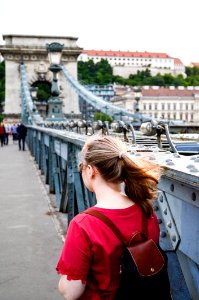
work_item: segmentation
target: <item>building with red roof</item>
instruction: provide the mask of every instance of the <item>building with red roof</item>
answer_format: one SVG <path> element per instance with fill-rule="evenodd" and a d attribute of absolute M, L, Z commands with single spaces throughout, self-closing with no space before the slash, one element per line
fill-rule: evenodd
<path fill-rule="evenodd" d="M 130 74 L 136 74 L 139 69 L 139 71 L 143 70 L 150 69 L 152 77 L 159 73 L 162 75 L 168 73 L 169 73 L 175 76 L 179 74 L 185 75 L 185 67 L 179 58 L 174 58 L 165 53 L 141 52 L 135 51 L 137 52 L 123 51 L 116 51 L 108 50 L 110 51 L 100 50 L 83 50 L 83 52 L 79 55 L 78 60 L 81 61 L 87 61 L 92 59 L 96 63 L 102 59 L 106 59 L 112 67 L 114 75 L 119 75 L 125 78 L 128 78 Z"/>
<path fill-rule="evenodd" d="M 143 86 L 139 103 L 139 110 L 141 114 L 149 115 L 154 118 L 160 119 L 160 118 L 168 120 L 183 121 L 193 123 L 199 123 L 199 87 L 187 87 L 179 86 L 177 89 L 173 86 L 168 87 L 148 86 Z M 133 87 L 119 86 L 115 86 L 115 96 L 110 100 L 113 104 L 126 109 L 132 112 L 136 111 L 135 110 L 136 104 L 134 88 Z"/>
<path fill-rule="evenodd" d="M 190 66 L 193 67 L 199 67 L 199 62 L 191 62 Z"/>

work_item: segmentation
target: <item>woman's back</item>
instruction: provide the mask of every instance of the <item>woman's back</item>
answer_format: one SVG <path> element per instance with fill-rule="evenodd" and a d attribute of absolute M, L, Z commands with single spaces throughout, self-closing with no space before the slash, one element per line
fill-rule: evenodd
<path fill-rule="evenodd" d="M 57 267 L 57 271 L 62 274 L 67 274 L 69 279 L 75 279 L 75 274 L 78 274 L 78 279 L 82 279 L 82 282 L 86 282 L 86 291 L 80 299 L 86 299 L 95 300 L 99 299 L 99 295 L 98 291 L 100 290 L 104 297 L 108 300 L 114 299 L 114 296 L 119 284 L 120 266 L 120 257 L 122 253 L 123 247 L 118 239 L 106 224 L 96 218 L 96 217 L 81 213 L 74 218 L 70 224 L 69 230 L 67 234 L 65 245 Z M 130 240 L 133 232 L 142 230 L 142 213 L 140 207 L 135 204 L 125 209 L 110 209 L 95 207 L 93 209 L 98 210 L 110 218 L 120 231 L 125 239 Z M 156 216 L 154 214 L 148 221 L 148 236 L 154 240 L 157 244 L 159 236 L 159 228 Z"/>

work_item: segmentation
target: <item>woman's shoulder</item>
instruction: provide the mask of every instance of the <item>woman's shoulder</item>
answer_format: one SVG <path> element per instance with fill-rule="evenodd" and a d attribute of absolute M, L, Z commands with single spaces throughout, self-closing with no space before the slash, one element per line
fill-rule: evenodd
<path fill-rule="evenodd" d="M 89 224 L 90 226 L 90 223 L 94 224 L 99 222 L 99 220 L 98 218 L 87 213 L 87 211 L 92 210 L 98 211 L 99 212 L 103 214 L 112 219 L 113 218 L 114 219 L 122 216 L 125 217 L 126 215 L 127 219 L 132 213 L 136 213 L 137 210 L 139 214 L 140 208 L 135 204 L 132 205 L 126 208 L 106 208 L 102 207 L 94 206 L 82 212 L 75 216 L 71 222 L 74 222 L 80 226 L 82 225 Z"/>
<path fill-rule="evenodd" d="M 86 218 L 89 216 L 85 213 L 83 212 L 85 211 L 82 212 L 78 214 L 72 219 L 71 223 L 73 223 L 73 222 L 77 224 L 81 223 L 85 221 L 85 217 Z"/>

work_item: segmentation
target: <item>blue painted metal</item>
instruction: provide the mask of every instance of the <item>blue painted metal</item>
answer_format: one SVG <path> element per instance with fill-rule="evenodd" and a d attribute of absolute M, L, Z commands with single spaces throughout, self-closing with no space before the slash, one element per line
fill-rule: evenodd
<path fill-rule="evenodd" d="M 57 142 L 59 141 L 54 140 L 54 147 L 55 151 L 53 151 L 52 158 L 53 176 L 54 187 L 55 191 L 56 199 L 56 203 L 57 207 L 60 207 L 61 195 L 61 185 L 62 187 L 61 178 L 61 168 L 59 160 L 59 156 L 57 154 L 57 149 L 55 149 L 57 146 Z"/>
<path fill-rule="evenodd" d="M 48 163 L 48 171 L 49 187 L 49 192 L 51 193 L 55 193 L 54 178 L 54 176 L 53 172 L 55 167 L 54 164 L 53 156 L 54 154 L 54 145 L 53 138 L 51 135 L 49 138 L 49 146 Z"/>
<path fill-rule="evenodd" d="M 41 145 L 40 149 L 41 153 L 40 157 L 41 157 L 40 161 L 40 165 L 39 166 L 41 170 L 41 174 L 43 175 L 44 174 L 45 176 L 46 172 L 46 168 L 45 153 L 45 148 L 44 139 L 44 135 L 41 131 Z"/>
<path fill-rule="evenodd" d="M 175 252 L 166 252 L 168 259 L 168 272 L 170 281 L 172 298 L 175 300 L 189 300 L 193 299 L 191 297 L 188 289 L 186 283 L 177 255 Z"/>
<path fill-rule="evenodd" d="M 68 221 L 70 222 L 75 215 L 77 211 L 77 209 L 75 205 L 75 192 L 74 179 L 74 175 L 72 165 L 73 164 L 71 155 L 73 150 L 72 144 L 70 142 L 68 145 L 68 149 L 67 168 L 67 197 L 68 203 L 67 201 L 68 215 Z"/>

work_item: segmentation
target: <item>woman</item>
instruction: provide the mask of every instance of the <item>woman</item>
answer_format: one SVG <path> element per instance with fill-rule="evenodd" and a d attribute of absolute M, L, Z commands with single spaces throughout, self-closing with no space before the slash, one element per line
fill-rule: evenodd
<path fill-rule="evenodd" d="M 97 202 L 94 209 L 99 211 L 106 215 L 117 227 L 126 239 L 130 240 L 132 233 L 142 228 L 142 210 L 148 218 L 147 226 L 148 237 L 152 239 L 157 243 L 159 239 L 159 229 L 157 218 L 153 212 L 152 205 L 153 201 L 156 196 L 156 187 L 158 182 L 159 172 L 159 168 L 145 161 L 134 161 L 127 152 L 125 145 L 119 139 L 108 136 L 93 136 L 86 141 L 82 151 L 83 160 L 80 166 L 80 169 L 84 183 L 89 190 L 95 193 Z M 120 258 L 123 248 L 121 243 L 107 226 L 100 220 L 92 216 L 85 213 L 81 213 L 74 217 L 69 226 L 64 246 L 57 266 L 57 270 L 62 276 L 59 282 L 59 290 L 66 300 L 84 299 L 89 300 L 98 300 L 103 298 L 109 300 L 114 299 L 119 284 L 120 274 Z M 124 183 L 124 187 L 125 193 L 121 191 L 121 183 Z"/>

